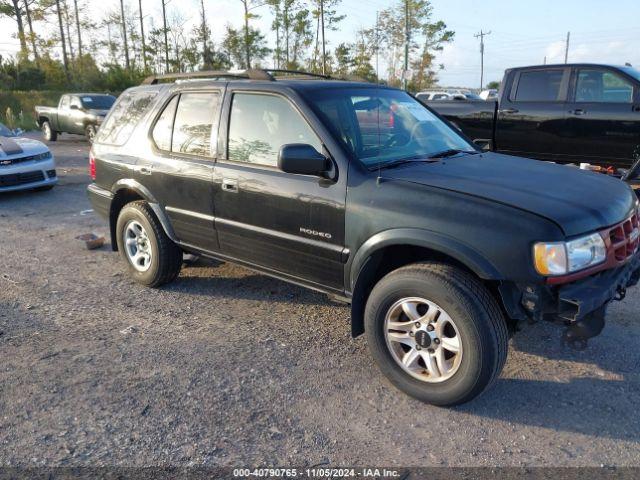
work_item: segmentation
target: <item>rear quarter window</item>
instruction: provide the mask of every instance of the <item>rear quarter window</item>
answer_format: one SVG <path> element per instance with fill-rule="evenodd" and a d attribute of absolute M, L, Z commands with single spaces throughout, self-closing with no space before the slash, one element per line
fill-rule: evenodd
<path fill-rule="evenodd" d="M 122 94 L 118 99 L 105 122 L 100 128 L 96 138 L 96 142 L 104 144 L 108 144 L 120 146 L 126 143 L 140 121 L 148 111 L 154 99 L 157 95 L 157 91 L 130 91 Z"/>

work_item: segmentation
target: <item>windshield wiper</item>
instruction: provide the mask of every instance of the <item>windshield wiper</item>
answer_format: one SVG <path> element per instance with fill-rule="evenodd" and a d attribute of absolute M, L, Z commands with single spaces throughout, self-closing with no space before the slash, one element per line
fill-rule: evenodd
<path fill-rule="evenodd" d="M 463 153 L 472 155 L 479 153 L 476 151 L 471 151 L 456 149 L 448 149 L 443 151 L 442 151 L 429 156 L 429 158 L 433 159 L 438 158 L 444 158 L 453 156 L 459 154 Z"/>
<path fill-rule="evenodd" d="M 382 169 L 394 168 L 394 167 L 410 163 L 418 162 L 431 163 L 438 161 L 429 157 L 425 157 L 424 155 L 420 155 L 396 160 L 384 163 L 370 167 L 370 169 L 375 170 L 379 168 Z"/>

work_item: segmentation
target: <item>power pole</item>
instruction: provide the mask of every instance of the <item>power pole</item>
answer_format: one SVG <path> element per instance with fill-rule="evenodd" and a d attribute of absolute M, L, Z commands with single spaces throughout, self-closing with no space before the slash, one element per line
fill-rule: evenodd
<path fill-rule="evenodd" d="M 568 57 L 570 38 L 570 32 L 567 32 L 566 42 L 565 57 L 564 63 L 567 64 L 568 62 Z"/>
<path fill-rule="evenodd" d="M 121 12 L 122 28 L 124 45 L 125 55 L 125 64 L 128 71 L 130 70 L 130 62 L 128 46 L 127 34 L 126 29 L 126 25 L 124 9 L 124 0 L 120 0 L 121 8 Z"/>
<path fill-rule="evenodd" d="M 325 36 L 324 13 L 324 0 L 320 0 L 320 11 L 321 27 L 322 49 L 322 71 L 323 75 L 326 74 L 326 55 Z"/>
<path fill-rule="evenodd" d="M 403 89 L 407 90 L 408 81 L 407 76 L 408 76 L 409 58 L 409 45 L 410 41 L 409 22 L 409 0 L 404 0 L 405 8 L 405 39 L 404 58 L 403 81 Z"/>
<path fill-rule="evenodd" d="M 166 4 L 165 0 L 161 0 L 162 4 L 162 8 L 163 22 L 164 29 L 165 63 L 165 73 L 169 73 L 169 65 L 168 42 L 167 28 L 166 11 Z"/>
<path fill-rule="evenodd" d="M 480 38 L 480 42 L 481 64 L 480 88 L 480 89 L 484 88 L 483 78 L 484 74 L 484 36 L 490 35 L 492 33 L 491 31 L 485 32 L 481 30 L 479 33 L 474 35 L 475 38 Z"/>
<path fill-rule="evenodd" d="M 142 0 L 139 0 L 139 16 L 141 33 L 142 53 L 144 69 L 145 71 L 147 70 L 146 47 L 144 29 L 144 25 L 142 7 Z"/>

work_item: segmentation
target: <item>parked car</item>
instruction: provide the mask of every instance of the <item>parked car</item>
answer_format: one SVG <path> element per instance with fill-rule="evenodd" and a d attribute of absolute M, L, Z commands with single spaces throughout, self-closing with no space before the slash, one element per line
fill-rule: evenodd
<path fill-rule="evenodd" d="M 497 101 L 498 97 L 498 90 L 496 89 L 486 89 L 488 90 L 483 90 L 479 95 L 479 96 L 482 100 L 489 101 L 493 101 L 493 100 Z"/>
<path fill-rule="evenodd" d="M 497 378 L 506 360 L 509 334 L 522 322 L 554 321 L 566 325 L 565 340 L 579 345 L 602 331 L 607 305 L 639 281 L 640 275 L 638 244 L 639 203 L 628 184 L 602 175 L 558 165 L 481 151 L 464 136 L 404 91 L 365 83 L 278 77 L 260 69 L 239 73 L 204 72 L 148 79 L 144 85 L 123 92 L 99 131 L 91 150 L 88 195 L 95 210 L 109 220 L 112 248 L 119 251 L 133 280 L 153 288 L 177 279 L 185 252 L 236 262 L 266 274 L 328 294 L 351 304 L 352 335 L 366 334 L 370 350 L 381 370 L 395 386 L 420 400 L 440 405 L 458 404 L 475 398 Z M 212 78 L 174 83 L 157 82 L 190 76 Z M 379 135 L 371 135 L 374 120 L 380 123 Z"/>
<path fill-rule="evenodd" d="M 447 90 L 425 91 L 416 93 L 416 98 L 422 101 L 433 101 L 456 100 L 472 100 L 476 101 L 481 99 L 479 96 L 469 90 L 459 89 L 449 89 Z"/>
<path fill-rule="evenodd" d="M 47 190 L 52 188 L 57 182 L 54 157 L 46 145 L 39 141 L 21 137 L 20 132 L 12 130 L 0 122 L 0 192 L 28 189 Z"/>
<path fill-rule="evenodd" d="M 620 67 L 596 64 L 561 64 L 517 68 L 506 70 L 498 102 L 440 102 L 431 104 L 432 108 L 455 124 L 472 140 L 491 143 L 495 150 L 504 153 L 563 163 L 585 162 L 600 165 L 628 168 L 640 154 L 640 71 L 628 66 Z"/>
<path fill-rule="evenodd" d="M 456 100 L 466 100 L 465 96 L 461 94 L 455 94 L 443 91 L 437 91 L 433 92 L 418 92 L 415 97 L 422 101 L 433 101 Z"/>
<path fill-rule="evenodd" d="M 89 142 L 93 141 L 98 128 L 102 123 L 106 115 L 116 100 L 114 96 L 106 94 L 81 93 L 61 95 L 58 107 L 35 106 L 35 116 L 37 125 L 42 131 L 43 136 L 46 141 L 56 141 L 58 134 L 63 133 L 81 134 L 86 136 Z"/>

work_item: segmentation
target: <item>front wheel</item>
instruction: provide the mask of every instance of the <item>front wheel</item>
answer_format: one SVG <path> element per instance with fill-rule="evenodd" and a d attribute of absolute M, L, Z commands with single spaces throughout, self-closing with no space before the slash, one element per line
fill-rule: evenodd
<path fill-rule="evenodd" d="M 182 251 L 166 234 L 150 206 L 145 201 L 137 201 L 128 204 L 122 209 L 118 217 L 116 228 L 118 250 L 128 266 L 129 272 L 135 281 L 150 287 L 156 287 L 172 281 L 177 277 L 180 271 L 182 262 Z"/>
<path fill-rule="evenodd" d="M 370 350 L 384 375 L 400 390 L 424 402 L 442 406 L 456 405 L 472 400 L 490 386 L 500 373 L 506 360 L 508 345 L 507 325 L 498 304 L 487 289 L 471 274 L 447 264 L 428 262 L 412 264 L 394 271 L 383 278 L 372 290 L 365 309 L 365 329 Z"/>
<path fill-rule="evenodd" d="M 41 126 L 41 128 L 44 140 L 49 142 L 50 141 L 52 142 L 57 140 L 57 133 L 52 127 L 49 121 L 44 121 Z"/>
<path fill-rule="evenodd" d="M 85 135 L 90 144 L 93 144 L 97 131 L 95 125 L 87 125 L 85 129 Z"/>

